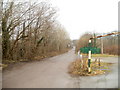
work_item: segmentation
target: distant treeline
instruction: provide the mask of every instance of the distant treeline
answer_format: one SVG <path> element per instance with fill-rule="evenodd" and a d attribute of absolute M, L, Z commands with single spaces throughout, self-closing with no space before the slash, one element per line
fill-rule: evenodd
<path fill-rule="evenodd" d="M 103 48 L 103 53 L 106 54 L 120 55 L 119 50 L 119 42 L 117 41 L 120 41 L 120 35 L 110 35 L 112 36 L 108 36 L 96 39 L 95 41 L 93 38 L 92 43 L 93 47 L 101 48 L 101 52 L 102 54 L 102 50 Z M 76 43 L 76 52 L 82 47 L 87 47 L 88 46 L 88 42 L 91 37 L 95 36 L 104 35 L 101 33 L 86 33 L 82 35 Z M 110 32 L 108 33 L 103 33 L 106 34 L 112 33 Z"/>

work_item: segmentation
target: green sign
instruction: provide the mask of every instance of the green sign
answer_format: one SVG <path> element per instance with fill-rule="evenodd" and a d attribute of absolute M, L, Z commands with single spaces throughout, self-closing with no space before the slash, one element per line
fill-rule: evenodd
<path fill-rule="evenodd" d="M 92 53 L 93 54 L 100 54 L 101 53 L 101 49 L 100 48 L 92 47 L 82 47 L 84 48 L 80 48 L 80 52 L 83 53 L 87 53 L 87 55 L 90 49 Z"/>

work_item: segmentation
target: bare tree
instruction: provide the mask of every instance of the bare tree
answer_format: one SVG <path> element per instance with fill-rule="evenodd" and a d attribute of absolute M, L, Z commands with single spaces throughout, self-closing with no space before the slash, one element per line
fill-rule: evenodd
<path fill-rule="evenodd" d="M 18 60 L 23 59 L 27 59 L 31 60 L 32 59 L 36 56 L 38 55 L 42 55 L 52 51 L 56 51 L 58 52 L 62 51 L 67 48 L 68 43 L 70 43 L 69 35 L 67 33 L 61 24 L 57 22 L 56 17 L 56 9 L 52 7 L 49 3 L 45 2 L 35 3 L 29 4 L 29 2 L 24 2 L 26 3 L 20 2 L 6 2 L 8 3 L 3 3 L 3 8 L 2 12 L 3 12 L 1 27 L 2 25 L 2 35 L 3 41 L 2 39 L 3 56 L 3 60 L 8 59 Z"/>
<path fill-rule="evenodd" d="M 88 42 L 89 40 L 93 35 L 90 33 L 86 33 L 82 35 L 79 39 L 77 43 L 76 50 L 77 52 L 80 48 L 88 46 Z"/>

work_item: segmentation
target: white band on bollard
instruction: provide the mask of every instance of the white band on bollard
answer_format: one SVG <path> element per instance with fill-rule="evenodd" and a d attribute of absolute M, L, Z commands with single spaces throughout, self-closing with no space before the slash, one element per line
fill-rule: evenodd
<path fill-rule="evenodd" d="M 89 66 L 88 71 L 89 72 L 91 72 L 91 68 Z"/>
<path fill-rule="evenodd" d="M 89 43 L 91 43 L 91 40 L 89 40 Z"/>
<path fill-rule="evenodd" d="M 91 59 L 91 51 L 89 51 L 89 54 L 88 59 Z"/>

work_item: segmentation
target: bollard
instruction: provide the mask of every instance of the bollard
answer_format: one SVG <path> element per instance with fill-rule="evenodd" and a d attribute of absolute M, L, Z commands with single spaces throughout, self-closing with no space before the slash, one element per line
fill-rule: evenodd
<path fill-rule="evenodd" d="M 81 66 L 82 69 L 83 67 L 83 61 L 82 54 L 80 54 Z"/>
<path fill-rule="evenodd" d="M 100 66 L 100 57 L 99 59 L 99 68 Z"/>
<path fill-rule="evenodd" d="M 88 57 L 88 71 L 90 74 L 91 70 L 91 66 L 90 68 L 91 60 L 91 40 L 89 40 L 89 46 L 90 48 L 88 54 L 89 52 Z"/>
<path fill-rule="evenodd" d="M 91 66 L 90 68 L 91 60 L 91 51 L 89 51 L 88 60 L 88 72 L 91 72 Z"/>
<path fill-rule="evenodd" d="M 78 51 L 78 59 L 80 59 L 80 51 Z"/>

